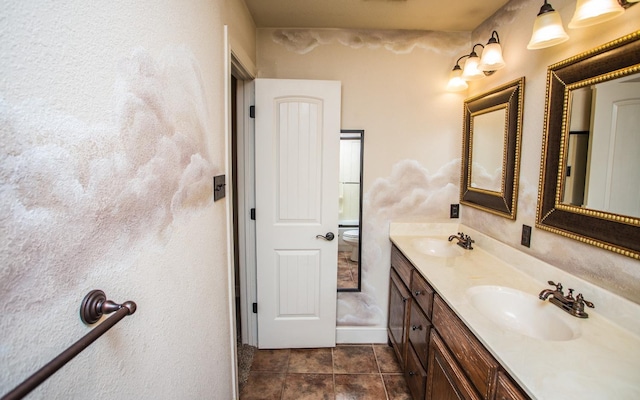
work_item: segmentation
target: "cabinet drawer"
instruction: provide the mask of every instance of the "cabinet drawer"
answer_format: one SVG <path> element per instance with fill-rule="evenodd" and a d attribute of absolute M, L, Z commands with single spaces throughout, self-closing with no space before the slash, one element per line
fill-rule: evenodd
<path fill-rule="evenodd" d="M 409 348 L 407 355 L 407 365 L 404 373 L 407 384 L 411 392 L 413 399 L 425 399 L 426 378 L 427 380 L 426 373 L 412 348 Z"/>
<path fill-rule="evenodd" d="M 411 291 L 413 296 L 416 301 L 420 306 L 425 313 L 427 317 L 431 320 L 434 291 L 431 287 L 418 271 L 414 269 L 412 275 L 411 287 Z"/>
<path fill-rule="evenodd" d="M 429 338 L 431 323 L 422 310 L 413 302 L 410 313 L 410 320 L 408 328 L 409 337 L 409 341 L 412 345 L 417 355 L 420 362 L 425 369 L 427 368 L 427 361 Z"/>
<path fill-rule="evenodd" d="M 484 347 L 438 295 L 434 295 L 432 323 L 450 350 L 452 354 L 460 365 L 483 398 L 488 399 L 492 398 L 495 391 L 498 367 L 499 365 L 496 360 L 492 357 Z"/>
<path fill-rule="evenodd" d="M 410 262 L 406 258 L 395 245 L 392 246 L 391 261 L 391 265 L 395 269 L 402 280 L 407 287 L 410 287 L 411 276 L 411 272 L 414 268 Z"/>

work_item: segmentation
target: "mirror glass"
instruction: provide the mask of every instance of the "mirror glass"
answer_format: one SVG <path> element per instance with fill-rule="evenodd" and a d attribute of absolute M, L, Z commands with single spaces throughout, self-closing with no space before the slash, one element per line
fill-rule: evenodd
<path fill-rule="evenodd" d="M 472 151 L 471 186 L 475 188 L 480 188 L 491 191 L 497 192 L 501 192 L 502 186 L 506 118 L 506 107 L 502 106 L 495 110 L 491 110 L 472 116 Z"/>
<path fill-rule="evenodd" d="M 640 260 L 640 30 L 583 53 L 549 66 L 547 76 L 547 97 L 541 163 L 541 172 L 536 222 L 536 227 Z"/>
<path fill-rule="evenodd" d="M 460 203 L 511 219 L 516 219 L 523 104 L 525 78 L 523 77 L 464 101 L 463 137 L 461 167 L 461 190 Z"/>
<path fill-rule="evenodd" d="M 640 172 L 640 136 L 639 132 L 640 120 L 640 73 L 598 83 L 575 89 L 569 92 L 569 136 L 567 146 L 563 183 L 563 204 L 572 205 L 605 212 L 640 217 Z"/>
<path fill-rule="evenodd" d="M 361 281 L 360 257 L 361 253 L 360 239 L 362 232 L 361 228 L 362 206 L 362 178 L 363 156 L 363 146 L 364 130 L 341 130 L 340 154 L 339 191 L 338 280 L 338 291 L 360 291 Z"/>

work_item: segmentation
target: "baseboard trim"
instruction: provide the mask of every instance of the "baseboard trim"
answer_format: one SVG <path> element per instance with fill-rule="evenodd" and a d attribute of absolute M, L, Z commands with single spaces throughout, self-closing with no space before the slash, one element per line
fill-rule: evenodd
<path fill-rule="evenodd" d="M 336 344 L 350 344 L 387 343 L 387 331 L 386 327 L 364 327 L 342 326 L 338 326 L 336 329 Z"/>

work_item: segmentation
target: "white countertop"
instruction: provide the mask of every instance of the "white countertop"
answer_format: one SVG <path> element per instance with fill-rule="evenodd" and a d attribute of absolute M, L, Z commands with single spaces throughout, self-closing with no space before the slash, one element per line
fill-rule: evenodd
<path fill-rule="evenodd" d="M 493 239 L 465 226 L 452 223 L 391 223 L 390 239 L 407 257 L 492 354 L 533 399 L 640 399 L 640 306 Z M 476 310 L 466 293 L 470 287 L 481 285 L 494 285 L 512 288 L 537 296 L 541 290 L 549 288 L 548 280 L 562 283 L 565 289 L 575 288 L 574 296 L 580 293 L 595 304 L 595 309 L 584 308 L 590 314 L 588 319 L 575 318 L 546 301 L 547 306 L 557 310 L 559 318 L 567 318 L 580 332 L 577 338 L 566 341 L 550 341 L 536 339 L 500 328 Z M 463 256 L 448 258 L 429 256 L 417 250 L 413 244 L 416 239 L 426 237 L 445 238 L 460 231 L 469 234 L 475 241 L 473 250 L 465 250 Z"/>

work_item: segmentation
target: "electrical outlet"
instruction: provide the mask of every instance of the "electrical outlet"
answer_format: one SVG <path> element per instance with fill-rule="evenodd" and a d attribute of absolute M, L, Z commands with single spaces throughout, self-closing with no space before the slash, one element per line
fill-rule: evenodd
<path fill-rule="evenodd" d="M 532 230 L 531 226 L 523 225 L 522 229 L 521 242 L 522 246 L 530 247 L 531 239 L 531 230 Z"/>
<path fill-rule="evenodd" d="M 450 207 L 450 218 L 459 218 L 459 204 L 451 204 Z"/>

